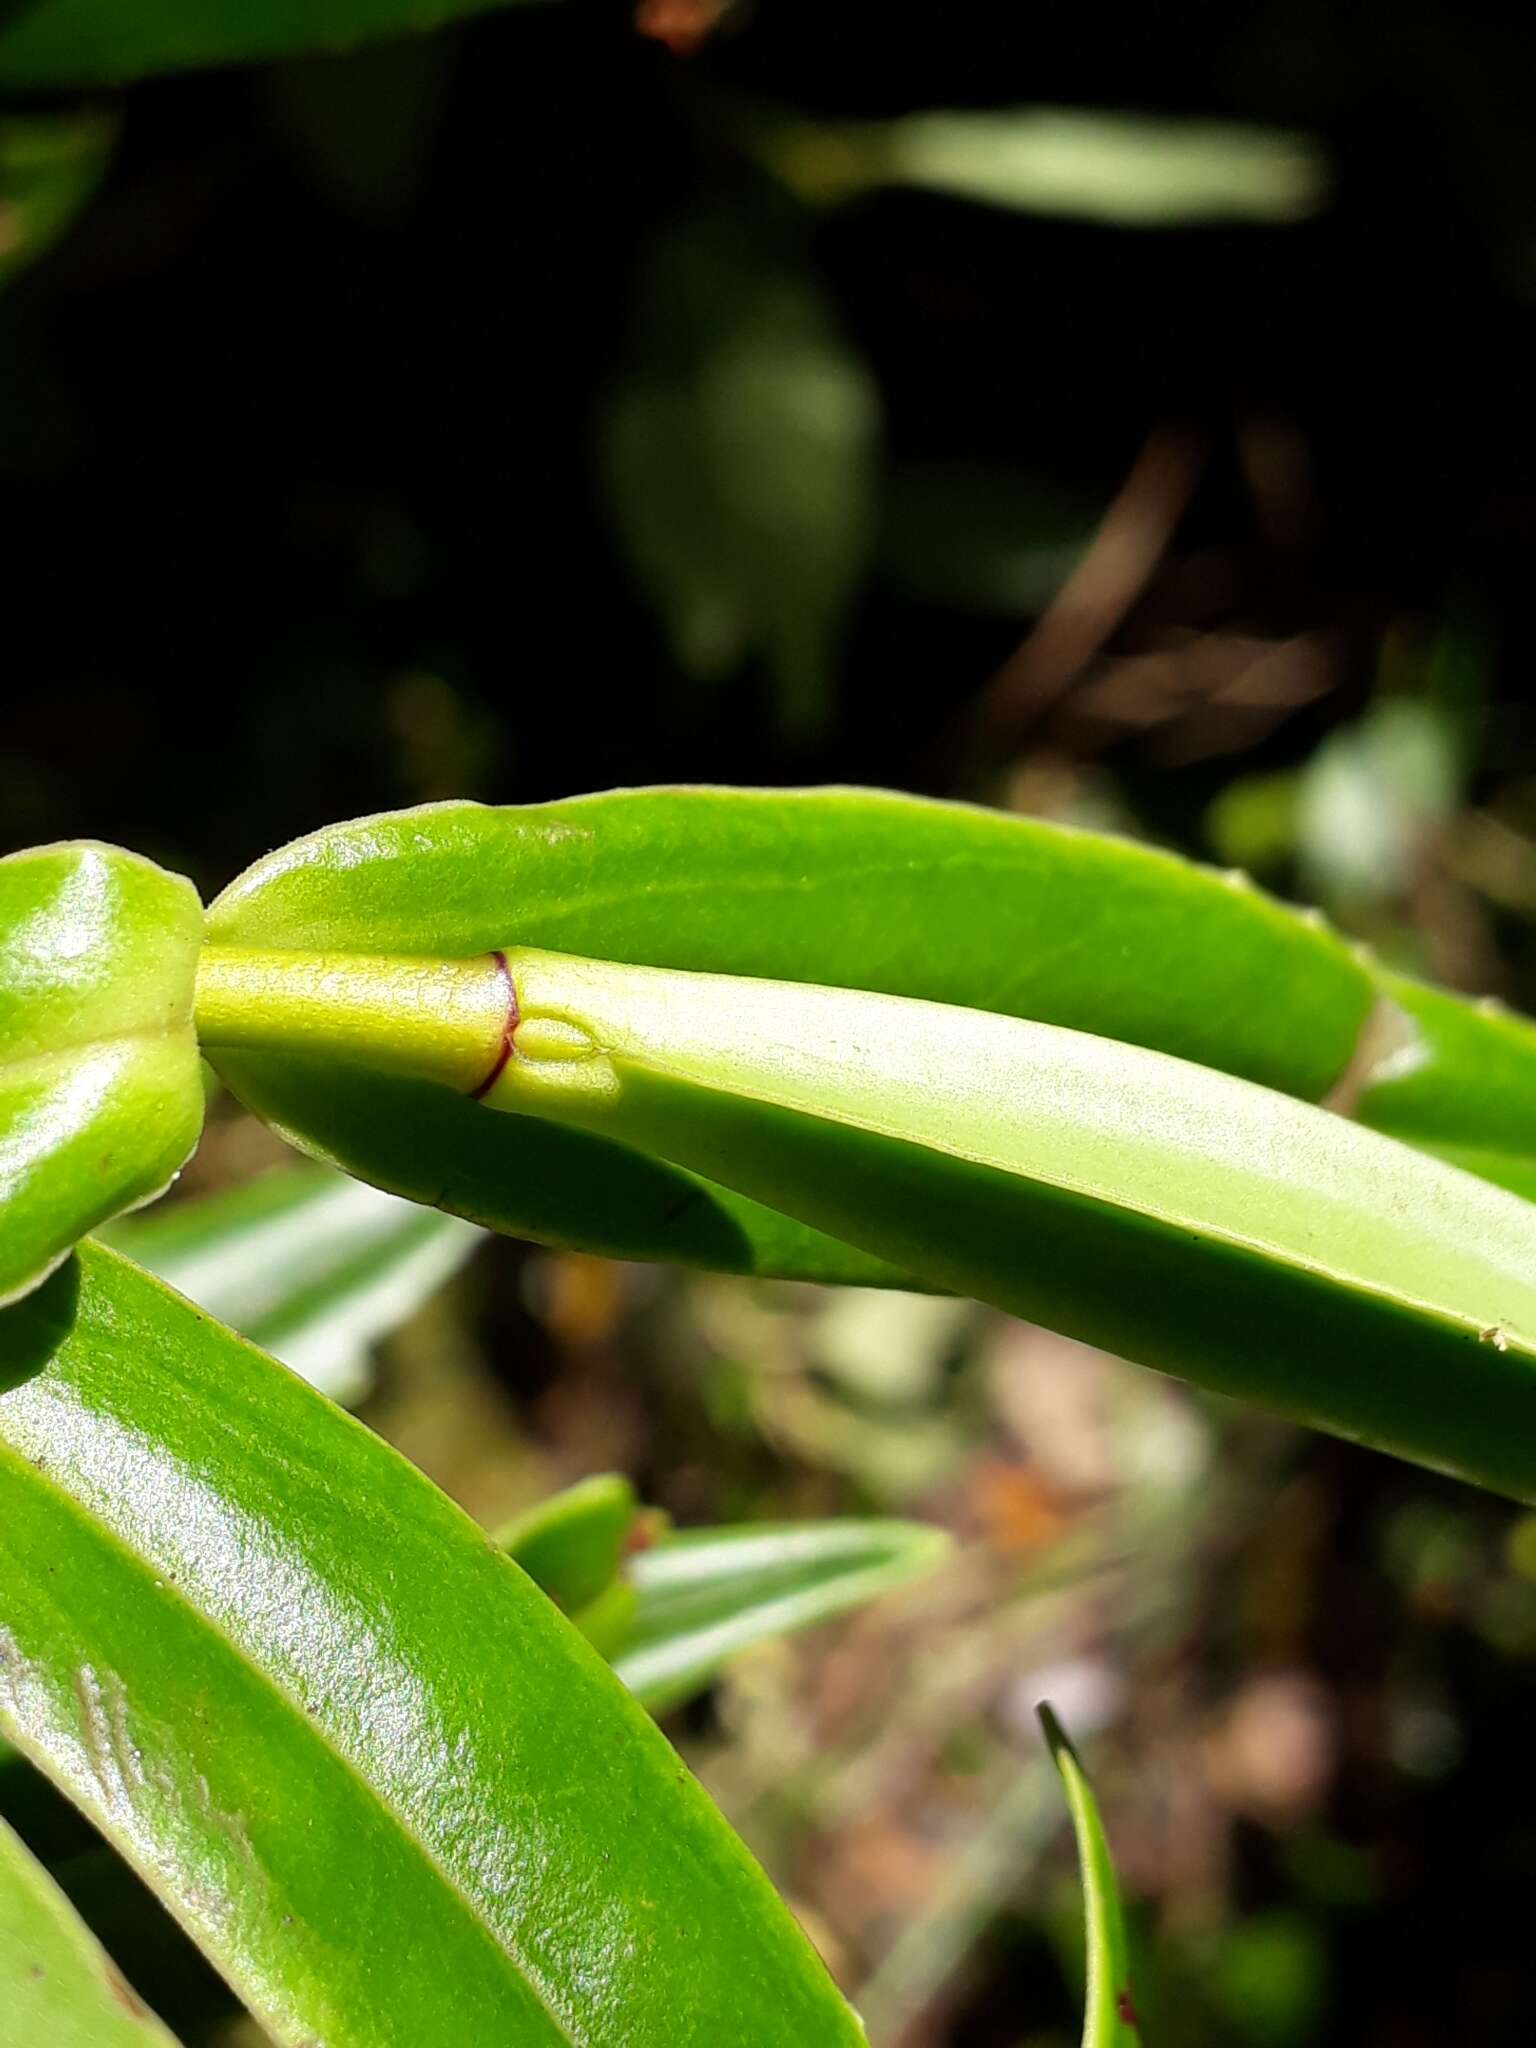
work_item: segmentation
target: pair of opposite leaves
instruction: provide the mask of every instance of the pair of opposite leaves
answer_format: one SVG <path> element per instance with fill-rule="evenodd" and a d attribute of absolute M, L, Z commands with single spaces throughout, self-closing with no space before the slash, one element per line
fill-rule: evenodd
<path fill-rule="evenodd" d="M 966 809 L 858 792 L 766 793 L 659 789 L 506 812 L 456 804 L 333 828 L 263 861 L 212 907 L 206 929 L 216 947 L 292 955 L 293 976 L 360 954 L 462 960 L 517 942 L 518 1051 L 487 1098 L 515 1121 L 433 1082 L 275 1042 L 208 1048 L 237 1094 L 300 1143 L 367 1179 L 504 1230 L 613 1253 L 812 1278 L 915 1282 L 965 1291 L 1153 1364 L 1523 1495 L 1535 1491 L 1536 1209 L 1487 1184 L 1524 1185 L 1536 1146 L 1536 1056 L 1528 1027 L 1398 983 L 1404 1030 L 1390 1059 L 1352 1075 L 1357 1113 L 1484 1173 L 1481 1181 L 1307 1106 L 1346 1073 L 1383 979 L 1329 934 L 1250 890 L 1147 850 Z M 192 997 L 202 918 L 189 886 L 128 855 L 89 847 L 47 849 L 0 863 L 0 1293 L 29 1286 L 85 1230 L 161 1187 L 194 1141 L 201 1105 Z"/>

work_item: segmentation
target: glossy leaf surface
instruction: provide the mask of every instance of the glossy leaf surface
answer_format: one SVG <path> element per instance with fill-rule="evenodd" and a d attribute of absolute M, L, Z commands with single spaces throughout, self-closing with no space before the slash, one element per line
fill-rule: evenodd
<path fill-rule="evenodd" d="M 5 1822 L 0 1819 L 0 2040 L 25 2048 L 176 2048 L 172 2037 L 139 2000 L 59 1888 Z"/>
<path fill-rule="evenodd" d="M 1525 1498 L 1536 1493 L 1536 1206 L 1323 1110 L 1157 1053 L 1050 1026 L 848 990 L 702 976 L 520 953 L 508 956 L 523 1018 L 491 1101 L 606 1131 L 750 1193 L 924 1277 L 1122 1355 Z"/>
<path fill-rule="evenodd" d="M 259 5 L 235 0 L 135 0 L 132 6 L 113 0 L 22 0 L 6 10 L 0 33 L 0 84 L 24 87 L 113 83 L 160 71 L 266 59 L 309 51 L 333 51 L 367 38 L 434 29 L 451 20 L 503 4 L 507 0 L 265 0 Z"/>
<path fill-rule="evenodd" d="M 201 1127 L 204 1093 L 191 1013 L 203 913 L 192 885 L 135 856 L 99 845 L 50 846 L 0 860 L 0 1304 L 25 1292 L 55 1266 L 83 1233 L 162 1191 L 190 1153 Z"/>
<path fill-rule="evenodd" d="M 641 963 L 874 989 L 1065 1024 L 1173 1051 L 1306 1096 L 1322 1095 L 1346 1068 L 1374 994 L 1367 974 L 1339 941 L 1250 888 L 1145 848 L 984 811 L 863 791 L 658 790 L 620 792 L 517 810 L 454 803 L 340 825 L 278 851 L 235 883 L 210 910 L 210 937 L 225 947 L 462 957 L 518 943 Z M 893 1279 L 891 1270 L 705 1180 L 590 1136 L 489 1118 L 443 1089 L 287 1055 L 215 1051 L 217 1066 L 244 1100 L 305 1148 L 383 1186 L 515 1234 L 626 1256 L 821 1279 Z"/>
<path fill-rule="evenodd" d="M 410 1315 L 484 1242 L 480 1232 L 464 1222 L 306 1163 L 273 1170 L 244 1185 L 116 1223 L 100 1234 L 110 1243 L 345 1405 L 361 1397 L 372 1382 L 371 1349 Z"/>
<path fill-rule="evenodd" d="M 161 1894 L 279 2042 L 374 2048 L 553 2043 L 859 2043 L 861 2031 L 764 1878 L 644 1714 L 542 1593 L 413 1468 L 299 1380 L 105 1248 L 90 1245 L 0 1323 L 0 1604 L 0 1726 L 76 1800 Z"/>
<path fill-rule="evenodd" d="M 636 1696 L 655 1712 L 675 1706 L 704 1688 L 734 1654 L 752 1645 L 808 1627 L 857 1606 L 934 1568 L 948 1552 L 949 1540 L 942 1530 L 899 1521 L 852 1519 L 815 1524 L 755 1526 L 680 1532 L 631 1557 L 623 1571 L 637 1598 L 626 1637 L 613 1655 L 614 1668 Z"/>
<path fill-rule="evenodd" d="M 1084 1896 L 1087 1968 L 1083 2048 L 1138 2048 L 1142 2040 L 1131 1985 L 1128 1949 L 1116 1876 L 1097 1803 L 1075 1751 L 1049 1705 L 1038 1709 L 1046 1741 L 1064 1787 L 1077 1841 Z"/>

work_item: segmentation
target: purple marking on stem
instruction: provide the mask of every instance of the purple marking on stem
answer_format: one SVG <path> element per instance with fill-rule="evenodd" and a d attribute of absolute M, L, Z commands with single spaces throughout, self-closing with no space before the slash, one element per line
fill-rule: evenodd
<path fill-rule="evenodd" d="M 479 1100 L 487 1094 L 499 1078 L 513 1053 L 513 1036 L 520 1021 L 520 1015 L 515 988 L 504 951 L 496 950 L 491 955 L 503 982 L 506 994 L 506 1010 L 499 1049 L 490 1070 L 480 1084 L 470 1092 L 470 1099 Z"/>

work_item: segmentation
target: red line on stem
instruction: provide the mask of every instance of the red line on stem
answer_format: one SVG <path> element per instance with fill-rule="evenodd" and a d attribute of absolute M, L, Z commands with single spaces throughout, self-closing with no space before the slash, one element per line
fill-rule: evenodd
<path fill-rule="evenodd" d="M 470 1092 L 470 1099 L 478 1100 L 484 1097 L 495 1084 L 513 1054 L 513 1036 L 520 1020 L 520 1016 L 516 993 L 504 951 L 496 950 L 491 955 L 503 982 L 506 995 L 506 1009 L 500 1045 L 492 1066 L 482 1082 Z"/>

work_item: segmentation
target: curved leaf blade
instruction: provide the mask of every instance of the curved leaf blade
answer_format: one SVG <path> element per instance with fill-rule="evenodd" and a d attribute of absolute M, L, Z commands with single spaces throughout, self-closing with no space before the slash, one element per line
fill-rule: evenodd
<path fill-rule="evenodd" d="M 386 1190 L 506 1234 L 610 1257 L 699 1266 L 713 1270 L 849 1284 L 920 1286 L 868 1254 L 677 1166 L 606 1139 L 530 1120 L 484 1115 L 480 1104 L 435 1085 L 301 1057 L 275 1057 L 209 1047 L 208 1056 L 233 1091 L 296 1147 Z"/>
<path fill-rule="evenodd" d="M 616 791 L 534 806 L 431 805 L 327 828 L 257 862 L 209 907 L 209 939 L 220 946 L 462 957 L 516 945 L 656 966 L 863 988 L 1062 1024 L 1155 1047 L 1309 1097 L 1327 1091 L 1348 1061 L 1371 1001 L 1369 978 L 1343 942 L 1246 883 L 1141 845 L 973 807 L 858 789 L 779 791 L 684 787 Z"/>
<path fill-rule="evenodd" d="M 47 2044 L 47 2048 L 176 2048 L 173 2038 L 137 1998 L 62 1892 L 4 1821 L 0 1818 L 0 2013 L 5 2039 L 17 2043 Z"/>
<path fill-rule="evenodd" d="M 334 1400 L 348 1406 L 367 1392 L 372 1382 L 372 1346 L 407 1318 L 469 1258 L 484 1238 L 472 1225 L 306 1163 L 265 1173 L 244 1185 L 118 1222 L 100 1233 L 103 1239 L 276 1357 Z"/>
<path fill-rule="evenodd" d="M 1083 1884 L 1088 1978 L 1082 2048 L 1139 2048 L 1142 2038 L 1131 1985 L 1128 1946 L 1114 1867 L 1096 1800 L 1073 1747 L 1049 1705 L 1042 1703 L 1037 1710 L 1045 1738 L 1065 1791 L 1077 1841 Z"/>
<path fill-rule="evenodd" d="M 680 1532 L 629 1559 L 623 1575 L 637 1596 L 628 1635 L 612 1657 L 615 1671 L 634 1694 L 655 1713 L 680 1705 L 708 1685 L 730 1658 L 747 1647 L 818 1624 L 909 1582 L 940 1564 L 952 1546 L 944 1530 L 892 1520 L 845 1520 L 824 1523 L 772 1525 Z"/>
<path fill-rule="evenodd" d="M 162 1192 L 194 1147 L 201 1127 L 204 1094 L 191 1014 L 203 913 L 192 885 L 131 854 L 92 844 L 50 846 L 0 859 L 0 1257 L 0 1305 L 35 1286 L 88 1230 Z"/>
<path fill-rule="evenodd" d="M 1527 1499 L 1536 1497 L 1536 1206 L 1328 1112 L 1180 1060 L 1078 1032 L 905 999 L 516 953 L 508 957 L 522 1015 L 510 1058 L 487 1101 L 601 1130 L 726 1182 L 924 1277 L 1138 1361 Z"/>
<path fill-rule="evenodd" d="M 864 988 L 1063 1024 L 1172 1051 L 1305 1096 L 1322 1095 L 1346 1068 L 1374 995 L 1368 975 L 1338 939 L 1246 886 L 1143 847 L 963 806 L 855 790 L 780 792 L 687 788 L 622 791 L 522 809 L 443 804 L 332 827 L 258 862 L 211 906 L 209 938 L 222 947 L 462 958 L 519 943 L 650 965 Z M 299 1146 L 379 1185 L 513 1234 L 630 1257 L 813 1279 L 891 1283 L 904 1275 L 710 1181 L 590 1135 L 491 1120 L 441 1088 L 282 1055 L 211 1050 L 234 1091 Z"/>
<path fill-rule="evenodd" d="M 423 1477 L 301 1382 L 108 1250 L 89 1244 L 37 1294 L 0 1317 L 0 1371 L 16 1382 L 0 1399 L 0 1725 L 74 1798 L 154 1886 L 278 2040 L 352 2048 L 506 2041 L 640 2048 L 652 2042 L 860 2042 L 859 2027 L 759 1871 L 652 1725 L 544 1596 Z"/>

